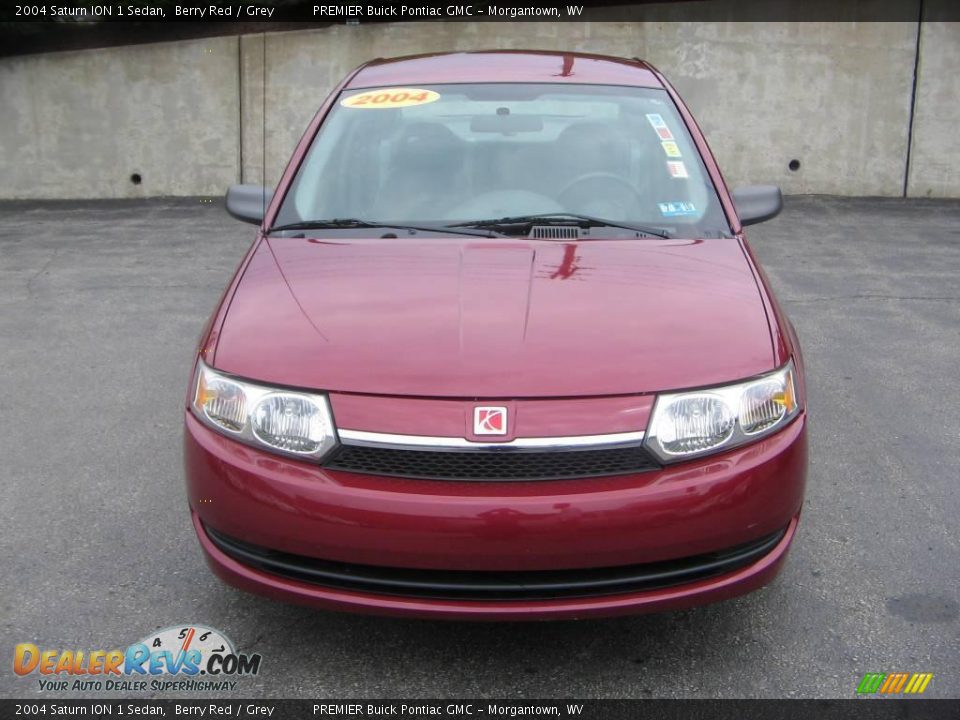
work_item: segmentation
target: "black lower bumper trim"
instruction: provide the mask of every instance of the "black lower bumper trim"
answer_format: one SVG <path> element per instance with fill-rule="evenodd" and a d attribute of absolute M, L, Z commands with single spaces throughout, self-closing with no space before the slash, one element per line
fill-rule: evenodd
<path fill-rule="evenodd" d="M 786 533 L 784 529 L 755 541 L 724 550 L 674 560 L 626 566 L 548 571 L 459 571 L 420 569 L 365 565 L 323 560 L 268 549 L 233 539 L 205 526 L 206 533 L 217 548 L 237 562 L 274 575 L 335 589 L 399 596 L 470 600 L 519 600 L 558 599 L 619 594 L 676 586 L 731 572 L 756 562 L 774 549 Z"/>

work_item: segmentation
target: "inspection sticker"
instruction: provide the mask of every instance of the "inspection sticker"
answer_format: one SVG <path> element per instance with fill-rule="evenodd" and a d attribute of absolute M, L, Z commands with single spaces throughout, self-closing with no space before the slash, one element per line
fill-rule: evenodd
<path fill-rule="evenodd" d="M 660 202 L 658 206 L 662 216 L 667 217 L 692 216 L 698 214 L 693 203 L 685 202 Z"/>
<path fill-rule="evenodd" d="M 661 140 L 673 140 L 674 136 L 660 114 L 652 113 L 646 115 L 646 117 L 655 131 L 656 131 Z"/>
<path fill-rule="evenodd" d="M 654 129 L 661 128 L 666 128 L 667 126 L 661 115 L 655 113 L 646 114 L 646 117 Z"/>
<path fill-rule="evenodd" d="M 440 99 L 440 94 L 431 90 L 411 88 L 389 88 L 364 92 L 341 100 L 340 105 L 348 108 L 375 109 L 407 107 L 428 104 Z"/>
<path fill-rule="evenodd" d="M 675 141 L 661 141 L 661 145 L 667 157 L 678 158 L 682 157 L 679 147 Z"/>
<path fill-rule="evenodd" d="M 681 161 L 667 161 L 666 165 L 672 178 L 689 178 L 688 173 L 684 163 Z"/>

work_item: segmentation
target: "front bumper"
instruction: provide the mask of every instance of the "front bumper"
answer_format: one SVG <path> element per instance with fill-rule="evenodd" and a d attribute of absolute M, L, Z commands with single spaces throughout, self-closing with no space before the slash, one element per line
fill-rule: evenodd
<path fill-rule="evenodd" d="M 194 524 L 211 568 L 227 583 L 275 598 L 327 608 L 401 615 L 486 619 L 567 618 L 623 614 L 680 608 L 724 599 L 756 589 L 775 577 L 794 535 L 802 502 L 806 468 L 805 415 L 801 414 L 784 430 L 755 444 L 696 461 L 632 475 L 559 481 L 470 483 L 387 478 L 328 470 L 240 445 L 207 429 L 187 412 L 185 442 L 186 474 Z M 612 591 L 573 596 L 479 596 L 371 590 L 368 586 L 330 583 L 313 576 L 285 574 L 214 540 L 219 537 L 288 557 L 389 570 L 463 573 L 542 577 L 544 573 L 595 573 L 599 569 L 669 566 L 773 538 L 760 555 L 712 574 L 683 576 L 681 583 L 616 586 Z"/>

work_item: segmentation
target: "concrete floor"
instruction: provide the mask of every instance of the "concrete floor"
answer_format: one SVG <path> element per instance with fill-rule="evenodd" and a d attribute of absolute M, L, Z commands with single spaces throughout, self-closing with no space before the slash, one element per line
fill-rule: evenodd
<path fill-rule="evenodd" d="M 708 607 L 663 615 L 578 623 L 479 625 L 397 620 L 324 613 L 270 602 L 225 587 L 207 571 L 189 522 L 180 468 L 181 410 L 196 336 L 252 237 L 252 230 L 229 219 L 217 203 L 189 200 L 0 204 L 0 457 L 3 461 L 0 548 L 0 645 L 7 660 L 0 676 L 0 696 L 37 696 L 37 680 L 16 678 L 8 665 L 15 642 L 33 641 L 46 648 L 121 648 L 160 627 L 197 621 L 223 630 L 243 650 L 264 655 L 262 675 L 238 683 L 241 697 L 851 697 L 864 672 L 933 671 L 928 697 L 960 697 L 960 531 L 960 289 L 960 202 L 792 197 L 780 219 L 749 230 L 752 241 L 803 341 L 810 385 L 811 471 L 803 522 L 785 570 L 776 583 L 753 595 Z"/>

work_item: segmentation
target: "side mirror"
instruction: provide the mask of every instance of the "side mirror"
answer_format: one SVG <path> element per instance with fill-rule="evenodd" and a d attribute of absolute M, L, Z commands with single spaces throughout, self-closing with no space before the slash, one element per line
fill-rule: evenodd
<path fill-rule="evenodd" d="M 783 205 L 782 195 L 778 186 L 770 185 L 758 185 L 754 186 L 743 186 L 732 189 L 732 197 L 743 226 L 759 223 L 773 218 L 781 212 Z"/>
<path fill-rule="evenodd" d="M 264 186 L 247 184 L 230 185 L 226 194 L 226 210 L 233 217 L 244 222 L 259 224 L 263 221 L 265 210 L 271 201 L 274 192 Z"/>

